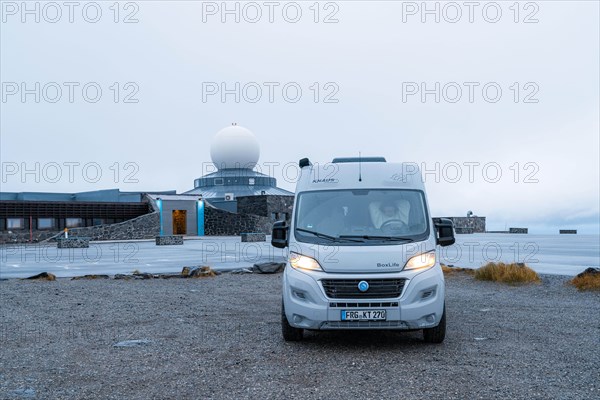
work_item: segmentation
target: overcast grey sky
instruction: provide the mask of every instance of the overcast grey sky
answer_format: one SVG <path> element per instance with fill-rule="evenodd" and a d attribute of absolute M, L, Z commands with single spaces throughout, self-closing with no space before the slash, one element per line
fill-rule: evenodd
<path fill-rule="evenodd" d="M 194 180 L 208 170 L 210 141 L 217 131 L 233 122 L 251 129 L 262 144 L 259 166 L 263 172 L 272 171 L 280 186 L 292 191 L 297 159 L 307 156 L 314 162 L 329 162 L 334 156 L 383 155 L 390 161 L 414 162 L 431 171 L 425 178 L 433 215 L 466 215 L 467 210 L 487 216 L 489 230 L 522 225 L 537 233 L 556 233 L 558 228 L 574 228 L 583 233 L 599 233 L 599 7 L 597 1 L 477 2 L 426 2 L 431 13 L 424 13 L 422 2 L 361 1 L 313 2 L 227 2 L 230 13 L 223 13 L 223 2 L 157 1 L 78 3 L 70 8 L 62 3 L 26 2 L 31 13 L 24 12 L 21 2 L 2 1 L 1 50 L 1 131 L 2 191 L 38 191 L 71 192 L 117 187 L 125 191 L 190 190 Z M 23 175 L 23 168 L 35 170 L 39 162 L 39 171 Z"/>

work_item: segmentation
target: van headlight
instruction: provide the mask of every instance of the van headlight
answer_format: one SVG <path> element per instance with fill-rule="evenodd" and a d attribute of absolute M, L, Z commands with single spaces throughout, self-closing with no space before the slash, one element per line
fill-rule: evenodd
<path fill-rule="evenodd" d="M 291 266 L 296 269 L 302 269 L 318 271 L 322 271 L 320 264 L 314 259 L 294 252 L 290 252 L 289 261 Z"/>
<path fill-rule="evenodd" d="M 435 251 L 430 251 L 432 252 L 423 253 L 419 255 L 415 256 L 408 260 L 403 270 L 412 270 L 425 269 L 430 268 L 434 266 L 436 261 Z"/>

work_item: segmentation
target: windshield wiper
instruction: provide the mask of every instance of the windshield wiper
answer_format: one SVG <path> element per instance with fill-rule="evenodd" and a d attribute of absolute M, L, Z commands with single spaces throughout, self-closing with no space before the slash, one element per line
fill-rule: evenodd
<path fill-rule="evenodd" d="M 340 238 L 357 238 L 371 240 L 397 241 L 410 242 L 414 242 L 414 239 L 410 238 L 403 237 L 389 236 L 364 235 L 340 235 Z"/>
<path fill-rule="evenodd" d="M 327 239 L 333 241 L 340 241 L 340 239 L 347 241 L 358 242 L 363 242 L 362 240 L 358 240 L 347 237 L 342 236 L 338 237 L 329 235 L 315 231 L 309 230 L 302 228 L 296 228 L 296 230 L 301 232 L 306 233 L 312 234 L 317 237 Z"/>

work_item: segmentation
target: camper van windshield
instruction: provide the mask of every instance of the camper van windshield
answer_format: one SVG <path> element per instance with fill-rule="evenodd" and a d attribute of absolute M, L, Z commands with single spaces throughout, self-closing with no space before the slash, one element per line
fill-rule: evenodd
<path fill-rule="evenodd" d="M 298 241 L 316 243 L 337 242 L 344 245 L 371 244 L 385 242 L 396 243 L 425 240 L 429 234 L 428 218 L 423 193 L 416 190 L 361 190 L 337 190 L 304 192 L 298 194 L 295 221 L 295 234 Z"/>

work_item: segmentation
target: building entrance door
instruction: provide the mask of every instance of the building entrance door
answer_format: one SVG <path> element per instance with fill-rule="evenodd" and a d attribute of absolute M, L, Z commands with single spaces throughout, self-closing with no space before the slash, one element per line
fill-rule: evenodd
<path fill-rule="evenodd" d="M 173 233 L 175 235 L 183 235 L 187 234 L 186 220 L 186 216 L 187 210 L 172 210 Z"/>

